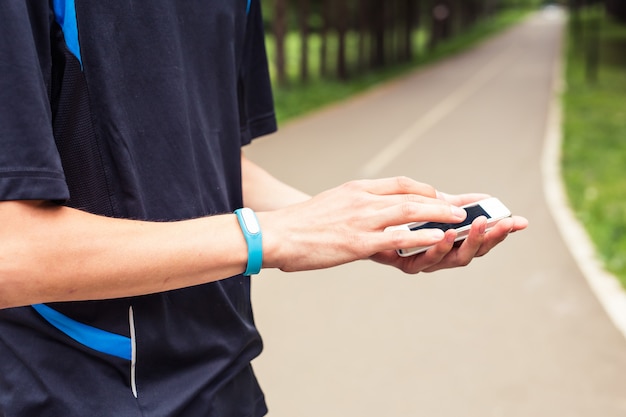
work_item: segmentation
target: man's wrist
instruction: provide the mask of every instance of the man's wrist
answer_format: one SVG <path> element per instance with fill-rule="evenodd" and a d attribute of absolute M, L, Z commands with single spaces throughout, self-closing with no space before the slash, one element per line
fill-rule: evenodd
<path fill-rule="evenodd" d="M 254 211 L 248 208 L 235 209 L 235 213 L 241 229 L 247 244 L 248 251 L 247 266 L 244 275 L 248 276 L 258 274 L 262 268 L 263 260 L 263 247 L 262 232 L 258 220 Z"/>

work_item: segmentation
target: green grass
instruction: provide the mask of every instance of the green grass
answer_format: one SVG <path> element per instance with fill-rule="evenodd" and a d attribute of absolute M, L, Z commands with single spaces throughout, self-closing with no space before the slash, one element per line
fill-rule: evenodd
<path fill-rule="evenodd" d="M 569 32 L 566 75 L 567 89 L 563 97 L 564 118 L 563 173 L 569 198 L 576 215 L 584 225 L 594 243 L 606 269 L 617 276 L 626 288 L 626 28 L 608 20 L 600 9 L 589 9 L 582 15 L 582 23 L 586 30 L 582 36 L 574 37 L 573 32 Z M 594 19 L 600 23 L 599 41 L 590 45 L 599 53 L 599 63 L 596 82 L 589 81 L 587 63 L 589 42 L 594 42 L 589 30 Z"/>
<path fill-rule="evenodd" d="M 479 23 L 466 32 L 445 42 L 440 43 L 434 51 L 427 51 L 427 34 L 422 30 L 414 32 L 414 49 L 415 59 L 411 62 L 376 71 L 372 71 L 362 74 L 353 74 L 356 65 L 357 37 L 354 33 L 347 36 L 347 44 L 348 66 L 352 72 L 351 79 L 347 82 L 336 80 L 322 79 L 319 73 L 319 51 L 321 43 L 319 36 L 310 35 L 310 58 L 311 76 L 309 83 L 298 82 L 300 44 L 298 35 L 294 32 L 288 35 L 286 41 L 287 73 L 290 81 L 287 87 L 274 86 L 274 93 L 277 116 L 280 123 L 331 103 L 343 100 L 357 93 L 421 66 L 423 66 L 471 47 L 492 35 L 510 26 L 527 15 L 527 11 L 519 10 L 509 10 Z M 329 35 L 328 68 L 334 68 L 334 59 L 337 46 L 337 38 Z M 275 68 L 273 64 L 275 52 L 273 38 L 269 35 L 266 41 L 270 63 L 270 71 L 274 80 Z"/>

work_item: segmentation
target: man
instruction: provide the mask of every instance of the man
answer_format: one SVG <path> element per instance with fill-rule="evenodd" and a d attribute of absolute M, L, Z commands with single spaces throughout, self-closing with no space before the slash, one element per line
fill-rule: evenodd
<path fill-rule="evenodd" d="M 187 1 L 73 0 L 32 1 L 8 0 L 0 3 L 0 95 L 0 344 L 0 414 L 4 416 L 184 416 L 257 417 L 267 413 L 264 400 L 249 363 L 261 350 L 261 340 L 254 325 L 250 303 L 250 277 L 262 267 L 293 271 L 324 268 L 368 257 L 412 273 L 465 265 L 474 257 L 483 255 L 513 231 L 526 227 L 525 219 L 517 217 L 502 222 L 486 234 L 484 218 L 477 220 L 467 241 L 454 249 L 454 232 L 384 232 L 385 227 L 415 221 L 460 222 L 466 214 L 457 207 L 482 195 L 447 196 L 426 185 L 402 178 L 350 182 L 312 198 L 278 180 L 244 157 L 240 149 L 254 138 L 275 131 L 275 125 L 258 0 Z M 413 258 L 398 258 L 394 249 L 434 244 L 433 249 Z"/>

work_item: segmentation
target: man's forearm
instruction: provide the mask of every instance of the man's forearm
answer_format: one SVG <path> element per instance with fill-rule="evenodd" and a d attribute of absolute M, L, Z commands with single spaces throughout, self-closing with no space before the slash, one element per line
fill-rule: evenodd
<path fill-rule="evenodd" d="M 186 287 L 225 278 L 243 272 L 246 264 L 246 244 L 234 215 L 215 216 L 185 221 L 162 223 L 107 218 L 64 207 L 55 206 L 42 202 L 1 202 L 0 207 L 0 240 L 2 247 L 0 254 L 0 308 L 46 302 L 113 298 L 145 294 Z"/>
<path fill-rule="evenodd" d="M 307 194 L 288 185 L 279 180 L 247 158 L 242 153 L 242 176 L 244 205 L 258 211 L 266 211 L 279 209 L 287 206 L 305 201 L 311 197 Z"/>
<path fill-rule="evenodd" d="M 116 298 L 153 293 L 192 286 L 229 277 L 244 271 L 247 260 L 247 247 L 235 215 L 230 214 L 176 222 L 147 222 L 109 218 L 43 202 L 0 202 L 0 240 L 2 247 L 0 254 L 0 308 L 47 302 Z M 281 182 L 253 163 L 244 160 L 244 188 L 253 191 L 246 193 L 246 204 L 257 210 L 271 210 L 306 200 L 309 196 Z"/>
<path fill-rule="evenodd" d="M 43 202 L 16 202 L 0 202 L 0 308 L 47 302 L 114 298 L 140 295 L 182 288 L 226 278 L 244 272 L 247 262 L 247 245 L 235 215 L 229 214 L 175 222 L 147 222 L 109 218 Z M 402 177 L 374 180 L 353 181 L 323 192 L 312 198 L 278 181 L 255 165 L 245 161 L 244 198 L 247 205 L 256 210 L 263 233 L 263 267 L 278 268 L 287 272 L 325 268 L 375 256 L 379 261 L 412 273 L 467 265 L 473 257 L 483 255 L 500 242 L 511 232 L 524 229 L 528 221 L 516 216 L 501 222 L 490 233 L 481 232 L 480 224 L 473 225 L 468 239 L 458 248 L 453 248 L 454 236 L 435 230 L 385 232 L 386 227 L 412 222 L 431 221 L 449 223 L 459 222 L 466 217 L 465 211 L 438 197 L 434 187 Z M 395 249 L 438 245 L 423 254 L 400 259 Z M 266 187 L 260 195 L 257 186 Z M 460 198 L 459 203 L 474 197 Z"/>

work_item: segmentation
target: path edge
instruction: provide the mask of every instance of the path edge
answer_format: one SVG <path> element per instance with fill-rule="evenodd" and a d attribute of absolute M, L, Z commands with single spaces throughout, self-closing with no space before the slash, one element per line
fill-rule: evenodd
<path fill-rule="evenodd" d="M 605 270 L 596 253 L 595 247 L 586 231 L 571 209 L 566 193 L 561 170 L 561 152 L 563 140 L 562 123 L 562 109 L 561 96 L 565 89 L 565 82 L 563 76 L 563 61 L 562 52 L 559 52 L 554 64 L 550 103 L 548 112 L 541 165 L 543 180 L 543 191 L 549 208 L 566 246 L 574 259 L 592 291 L 617 329 L 626 339 L 626 291 L 616 277 Z"/>

